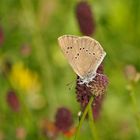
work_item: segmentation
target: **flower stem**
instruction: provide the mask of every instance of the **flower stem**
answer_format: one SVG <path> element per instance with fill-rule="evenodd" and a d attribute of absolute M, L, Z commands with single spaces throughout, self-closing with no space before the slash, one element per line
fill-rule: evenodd
<path fill-rule="evenodd" d="M 88 112 L 89 108 L 89 105 L 90 107 L 94 99 L 93 95 L 90 99 L 90 100 L 84 111 L 78 126 L 77 131 L 75 137 L 75 139 L 73 140 L 77 140 L 77 138 L 79 134 L 81 128 L 84 120 Z"/>
<path fill-rule="evenodd" d="M 135 118 L 137 125 L 137 126 L 139 130 L 140 133 L 140 119 L 138 115 L 138 111 L 139 112 L 137 107 L 137 103 L 135 95 L 134 88 L 130 88 L 132 89 L 128 92 L 131 92 L 129 94 L 131 98 L 131 100 L 133 107 Z"/>
<path fill-rule="evenodd" d="M 99 140 L 98 134 L 96 128 L 93 116 L 92 107 L 90 104 L 88 111 L 88 115 L 89 119 L 87 120 L 89 120 L 89 124 L 91 129 L 94 140 Z"/>

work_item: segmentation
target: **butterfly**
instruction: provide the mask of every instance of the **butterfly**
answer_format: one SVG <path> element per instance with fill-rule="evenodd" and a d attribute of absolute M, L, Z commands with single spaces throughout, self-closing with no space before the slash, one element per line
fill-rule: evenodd
<path fill-rule="evenodd" d="M 96 76 L 96 72 L 99 66 L 102 62 L 105 56 L 106 56 L 106 52 L 103 49 L 99 42 L 92 38 L 87 36 L 77 37 L 79 36 L 69 35 L 63 35 L 58 38 L 58 42 L 64 55 L 67 59 L 69 63 L 73 69 L 75 73 L 79 76 L 82 82 L 82 84 L 86 83 L 87 84 L 92 81 L 95 77 Z"/>

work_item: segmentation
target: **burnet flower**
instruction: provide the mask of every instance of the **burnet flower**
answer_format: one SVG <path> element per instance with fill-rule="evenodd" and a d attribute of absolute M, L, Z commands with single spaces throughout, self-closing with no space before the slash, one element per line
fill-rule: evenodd
<path fill-rule="evenodd" d="M 11 90 L 7 92 L 7 96 L 6 97 L 7 103 L 11 109 L 11 110 L 15 112 L 19 112 L 20 110 L 20 102 L 18 97 L 15 92 L 16 91 Z"/>
<path fill-rule="evenodd" d="M 4 41 L 4 33 L 2 27 L 0 27 L 0 47 L 1 47 Z"/>
<path fill-rule="evenodd" d="M 84 109 L 88 103 L 91 97 L 91 96 L 95 96 L 95 98 L 92 104 L 93 108 L 93 114 L 95 119 L 98 118 L 101 109 L 103 98 L 104 100 L 104 94 L 106 91 L 107 86 L 108 84 L 108 80 L 107 76 L 103 74 L 104 72 L 104 67 L 103 63 L 98 67 L 97 72 L 97 74 L 95 78 L 89 83 L 89 86 L 88 86 L 85 84 L 79 84 L 80 78 L 81 77 L 77 76 L 76 88 L 76 92 L 77 100 L 81 105 L 83 111 Z M 95 32 L 95 27 L 96 29 L 95 23 L 94 14 L 93 16 L 92 10 L 89 4 L 85 1 L 80 1 L 76 6 L 76 16 L 80 29 L 81 33 L 84 35 L 88 36 L 92 36 Z"/>
<path fill-rule="evenodd" d="M 64 132 L 64 133 L 70 130 L 71 127 L 73 123 L 72 115 L 70 110 L 64 107 L 61 107 L 60 109 L 59 107 L 56 113 L 55 120 L 55 124 L 58 130 Z"/>
<path fill-rule="evenodd" d="M 41 130 L 41 131 L 45 136 L 51 140 L 56 140 L 58 138 L 59 134 L 61 134 L 67 137 L 68 138 L 69 138 L 75 134 L 76 130 L 76 129 L 73 124 L 73 120 L 71 111 L 67 108 L 65 107 L 61 107 L 57 109 L 55 116 L 54 121 L 51 121 L 47 119 L 42 119 L 39 124 L 39 126 Z"/>
<path fill-rule="evenodd" d="M 77 19 L 80 29 L 81 33 L 84 35 L 91 36 L 95 31 L 95 22 L 92 12 L 90 5 L 86 2 L 84 1 L 79 2 L 76 6 L 76 15 Z"/>

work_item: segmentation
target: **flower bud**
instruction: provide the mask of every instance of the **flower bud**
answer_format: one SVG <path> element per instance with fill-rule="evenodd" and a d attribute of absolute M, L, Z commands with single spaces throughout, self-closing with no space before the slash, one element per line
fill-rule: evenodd
<path fill-rule="evenodd" d="M 56 113 L 55 122 L 55 124 L 59 131 L 61 131 L 65 133 L 65 132 L 69 131 L 69 130 L 71 127 L 73 123 L 72 115 L 69 109 L 65 108 L 66 107 L 62 107 L 58 109 Z"/>
<path fill-rule="evenodd" d="M 93 105 L 93 109 L 92 107 L 94 119 L 95 121 L 100 117 L 101 107 L 102 109 L 102 104 L 104 99 L 104 95 L 100 96 L 95 97 L 95 99 Z"/>
<path fill-rule="evenodd" d="M 15 92 L 13 91 L 9 91 L 7 94 L 7 102 L 9 106 L 13 111 L 18 112 L 20 109 L 20 105 L 19 100 Z"/>
<path fill-rule="evenodd" d="M 88 4 L 87 2 L 81 1 L 83 2 L 79 2 L 76 7 L 76 15 L 79 25 L 81 32 L 83 35 L 91 36 L 95 31 L 95 22 L 93 17 L 91 8 Z"/>
<path fill-rule="evenodd" d="M 138 74 L 139 75 L 136 69 L 133 65 L 127 65 L 126 67 L 125 65 L 124 72 L 125 76 L 127 80 L 132 81 L 138 81 L 139 80 L 138 76 L 139 78 Z"/>
<path fill-rule="evenodd" d="M 4 35 L 3 30 L 0 26 L 0 47 L 1 47 L 4 41 Z"/>

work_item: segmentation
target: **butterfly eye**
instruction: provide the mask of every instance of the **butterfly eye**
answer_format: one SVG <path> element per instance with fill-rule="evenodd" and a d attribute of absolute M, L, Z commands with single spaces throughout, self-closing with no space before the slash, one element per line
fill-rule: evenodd
<path fill-rule="evenodd" d="M 82 49 L 81 47 L 80 50 Z"/>

